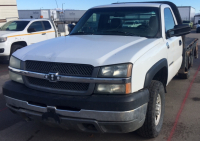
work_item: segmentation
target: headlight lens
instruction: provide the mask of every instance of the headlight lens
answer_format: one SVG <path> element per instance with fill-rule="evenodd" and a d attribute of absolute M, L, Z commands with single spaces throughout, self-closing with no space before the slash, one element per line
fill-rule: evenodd
<path fill-rule="evenodd" d="M 112 77 L 116 78 L 114 77 L 118 78 L 116 77 L 120 78 L 125 77 L 129 77 L 131 76 L 132 64 L 122 64 L 118 65 L 115 65 L 111 66 L 101 67 L 99 74 L 99 77 L 108 77 L 112 78 Z"/>
<path fill-rule="evenodd" d="M 14 73 L 10 71 L 9 70 L 10 79 L 17 82 L 22 83 L 24 83 L 21 75 Z"/>
<path fill-rule="evenodd" d="M 7 41 L 7 37 L 0 37 L 0 44 L 2 42 L 6 42 Z"/>
<path fill-rule="evenodd" d="M 15 68 L 20 69 L 21 61 L 18 59 L 12 56 L 11 55 L 10 62 L 10 67 L 11 67 Z"/>
<path fill-rule="evenodd" d="M 97 84 L 96 87 L 95 93 L 104 94 L 127 94 L 131 93 L 131 87 L 130 83 L 126 84 Z"/>

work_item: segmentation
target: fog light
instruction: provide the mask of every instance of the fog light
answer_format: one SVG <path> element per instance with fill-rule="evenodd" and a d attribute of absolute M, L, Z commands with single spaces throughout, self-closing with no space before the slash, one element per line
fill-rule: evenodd
<path fill-rule="evenodd" d="M 17 82 L 22 83 L 24 83 L 21 75 L 14 73 L 10 71 L 9 70 L 10 79 Z"/>
<path fill-rule="evenodd" d="M 126 84 L 97 84 L 96 88 L 95 93 L 106 94 L 127 94 L 131 93 L 131 88 L 130 90 L 131 86 L 130 88 L 130 83 Z"/>

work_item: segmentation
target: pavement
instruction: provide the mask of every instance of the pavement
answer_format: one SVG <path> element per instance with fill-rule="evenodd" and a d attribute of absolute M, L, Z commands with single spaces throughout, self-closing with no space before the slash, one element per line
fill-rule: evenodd
<path fill-rule="evenodd" d="M 151 139 L 146 139 L 139 136 L 134 132 L 125 134 L 99 134 L 85 133 L 74 131 L 70 131 L 59 128 L 51 127 L 34 121 L 26 122 L 18 116 L 12 113 L 8 109 L 5 105 L 5 101 L 3 97 L 1 88 L 5 81 L 9 80 L 8 71 L 8 64 L 0 64 L 0 141 L 133 141 L 131 140 L 140 141 L 196 141 L 200 141 L 200 89 L 200 58 L 194 60 L 194 65 L 191 69 L 191 75 L 189 79 L 185 80 L 180 79 L 176 77 L 173 79 L 167 87 L 166 102 L 164 122 L 162 130 L 160 134 L 157 138 Z M 200 44 L 200 34 L 196 34 L 194 31 L 187 37 L 199 38 L 199 46 Z M 200 54 L 200 48 L 199 51 Z"/>

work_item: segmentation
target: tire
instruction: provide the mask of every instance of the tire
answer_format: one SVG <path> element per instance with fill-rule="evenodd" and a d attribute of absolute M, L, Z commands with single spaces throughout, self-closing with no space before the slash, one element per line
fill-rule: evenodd
<path fill-rule="evenodd" d="M 161 130 L 163 123 L 165 107 L 165 93 L 163 84 L 161 82 L 154 80 L 152 80 L 150 85 L 149 88 L 148 87 L 150 93 L 150 97 L 147 110 L 146 117 L 145 121 L 142 127 L 136 131 L 141 136 L 147 138 L 154 138 L 158 136 Z M 161 106 L 160 110 L 156 110 L 157 102 L 158 97 L 160 97 L 161 103 L 160 101 L 160 106 Z M 158 116 L 156 115 L 157 111 L 160 111 L 160 115 Z M 157 116 L 157 121 L 156 119 Z"/>
<path fill-rule="evenodd" d="M 23 47 L 22 45 L 16 44 L 14 45 L 12 45 L 10 55 L 11 56 L 14 52 Z"/>

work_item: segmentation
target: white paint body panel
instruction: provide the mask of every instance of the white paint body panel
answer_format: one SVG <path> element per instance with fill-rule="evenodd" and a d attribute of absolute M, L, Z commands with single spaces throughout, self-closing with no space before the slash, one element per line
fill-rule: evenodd
<path fill-rule="evenodd" d="M 27 43 L 27 45 L 30 45 L 34 43 L 38 43 L 38 42 L 50 39 L 55 38 L 55 31 L 53 27 L 53 26 L 49 20 L 41 19 L 34 20 L 32 19 L 28 20 L 29 19 L 25 20 L 14 20 L 17 21 L 30 21 L 30 22 L 23 31 L 0 31 L 0 37 L 7 37 L 7 41 L 2 43 L 0 43 L 0 48 L 4 48 L 4 53 L 0 53 L 0 56 L 9 56 L 10 54 L 12 44 L 18 42 L 23 41 Z M 50 30 L 47 30 L 39 32 L 29 33 L 27 31 L 28 27 L 34 22 L 36 22 L 37 21 L 49 21 L 52 27 Z M 42 35 L 42 32 L 47 32 L 46 35 Z"/>

